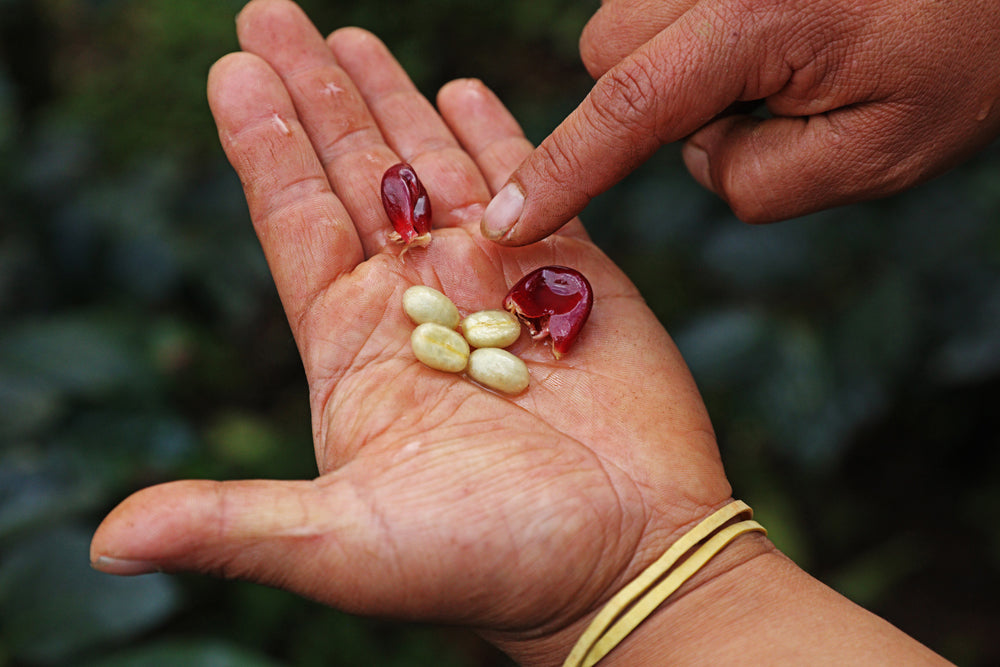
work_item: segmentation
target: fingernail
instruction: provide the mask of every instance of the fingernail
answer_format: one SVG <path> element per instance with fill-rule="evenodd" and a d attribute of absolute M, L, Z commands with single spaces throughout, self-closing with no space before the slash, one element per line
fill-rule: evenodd
<path fill-rule="evenodd" d="M 523 210 L 524 202 L 524 195 L 520 188 L 514 183 L 509 183 L 494 197 L 485 210 L 481 223 L 481 232 L 487 239 L 498 240 L 508 233 L 519 219 Z"/>
<path fill-rule="evenodd" d="M 711 179 L 709 162 L 707 152 L 700 147 L 692 144 L 686 144 L 683 148 L 683 157 L 688 169 L 697 182 L 710 191 L 714 191 Z"/>
<path fill-rule="evenodd" d="M 91 562 L 91 566 L 98 571 L 113 575 L 130 576 L 153 573 L 162 571 L 158 564 L 149 561 L 121 559 L 104 556 L 101 556 Z"/>

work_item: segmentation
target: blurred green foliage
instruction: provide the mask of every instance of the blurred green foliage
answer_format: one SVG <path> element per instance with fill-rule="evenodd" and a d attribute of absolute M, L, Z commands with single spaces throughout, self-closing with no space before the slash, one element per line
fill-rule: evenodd
<path fill-rule="evenodd" d="M 314 476 L 305 382 L 236 180 L 220 152 L 203 92 L 210 63 L 236 46 L 232 20 L 243 3 L 231 0 L 0 0 L 0 666 L 78 664 L 99 667 L 146 665 L 502 665 L 507 661 L 465 633 L 357 619 L 268 588 L 187 576 L 115 579 L 87 567 L 88 537 L 104 513 L 128 493 L 151 483 L 184 477 Z M 960 168 L 902 196 L 765 227 L 745 227 L 689 178 L 671 147 L 591 206 L 583 217 L 596 240 L 633 278 L 682 350 L 707 398 L 736 494 L 752 503 L 778 545 L 815 574 L 964 666 L 1000 663 L 1000 533 L 995 520 L 1000 501 L 1000 151 L 995 145 Z M 471 0 L 326 2 L 302 2 L 322 30 L 361 24 L 384 38 L 429 97 L 449 78 L 475 75 L 495 88 L 537 142 L 580 100 L 590 83 L 576 56 L 577 35 L 597 4 L 550 0 L 486 3 Z"/>

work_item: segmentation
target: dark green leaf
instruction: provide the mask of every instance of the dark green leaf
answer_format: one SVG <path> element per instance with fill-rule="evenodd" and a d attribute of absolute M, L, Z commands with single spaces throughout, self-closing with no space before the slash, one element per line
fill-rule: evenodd
<path fill-rule="evenodd" d="M 273 661 L 266 657 L 240 647 L 216 640 L 190 640 L 161 641 L 111 655 L 107 657 L 86 662 L 84 667 L 278 667 L 279 663 Z"/>
<path fill-rule="evenodd" d="M 46 532 L 20 544 L 6 556 L 0 565 L 0 625 L 3 635 L 3 642 L 15 657 L 33 662 L 52 664 L 65 663 L 82 651 L 112 641 L 134 636 L 160 623 L 177 608 L 178 598 L 169 576 L 156 574 L 126 579 L 102 574 L 89 567 L 89 534 L 77 528 L 64 528 Z"/>
<path fill-rule="evenodd" d="M 51 389 L 72 394 L 94 394 L 125 385 L 136 378 L 139 359 L 122 332 L 107 323 L 81 317 L 62 316 L 48 319 L 28 321 L 0 332 L 0 373 L 23 378 L 33 378 Z"/>

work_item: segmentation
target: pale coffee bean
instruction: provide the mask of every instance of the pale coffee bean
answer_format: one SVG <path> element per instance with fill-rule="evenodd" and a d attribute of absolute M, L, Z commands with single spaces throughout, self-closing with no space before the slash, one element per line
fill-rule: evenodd
<path fill-rule="evenodd" d="M 459 333 L 452 329 L 433 322 L 425 322 L 415 328 L 411 335 L 411 347 L 416 358 L 429 367 L 438 370 L 455 373 L 461 372 L 465 369 L 469 359 L 470 351 L 469 345 Z"/>
<path fill-rule="evenodd" d="M 437 323 L 450 329 L 456 328 L 460 319 L 460 314 L 453 302 L 445 295 L 439 291 L 427 286 L 417 285 L 409 288 L 403 293 L 403 310 L 411 320 L 418 325 L 429 322 Z"/>
<path fill-rule="evenodd" d="M 505 348 L 516 342 L 520 335 L 521 327 L 519 320 L 512 314 L 504 310 L 484 310 L 472 314 L 463 319 L 460 327 L 466 339 L 471 346 L 479 348 Z"/>
<path fill-rule="evenodd" d="M 526 364 L 519 358 L 507 351 L 499 348 L 480 348 L 473 351 L 469 358 L 467 371 L 470 378 L 485 386 L 509 395 L 519 394 L 529 386 L 530 376 Z"/>

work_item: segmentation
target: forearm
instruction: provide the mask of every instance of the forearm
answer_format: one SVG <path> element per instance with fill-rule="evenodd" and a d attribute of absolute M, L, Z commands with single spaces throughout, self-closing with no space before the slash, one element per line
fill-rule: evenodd
<path fill-rule="evenodd" d="M 882 619 L 858 606 L 809 575 L 776 550 L 761 555 L 707 582 L 689 594 L 665 605 L 643 638 L 637 635 L 632 657 L 621 655 L 615 661 L 610 654 L 606 665 L 697 664 L 835 665 L 854 664 L 916 665 L 947 664 L 942 658 Z"/>
<path fill-rule="evenodd" d="M 761 535 L 745 535 L 729 546 L 655 612 L 600 663 L 600 667 L 650 665 L 725 664 L 810 665 L 877 664 L 894 665 L 941 665 L 950 663 L 882 619 L 860 607 L 807 574 L 779 552 Z M 579 635 L 591 617 L 543 642 L 527 642 L 511 651 L 522 665 L 560 665 Z"/>

